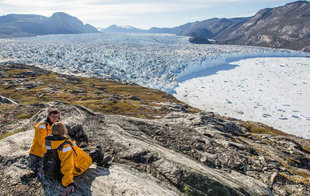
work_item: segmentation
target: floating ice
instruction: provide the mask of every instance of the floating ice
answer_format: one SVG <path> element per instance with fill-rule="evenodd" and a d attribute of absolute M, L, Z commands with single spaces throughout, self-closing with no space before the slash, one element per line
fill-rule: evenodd
<path fill-rule="evenodd" d="M 310 100 L 310 85 L 291 85 L 293 81 L 299 84 L 303 81 L 310 81 L 310 58 L 256 58 L 243 60 L 231 63 L 237 66 L 231 70 L 224 70 L 212 75 L 208 75 L 204 77 L 194 78 L 180 83 L 176 90 L 175 96 L 180 100 L 188 103 L 193 106 L 206 110 L 211 110 L 220 114 L 245 120 L 259 121 L 282 131 L 310 139 L 309 133 L 310 129 L 310 107 L 308 107 Z M 197 92 L 200 86 L 207 86 L 206 90 Z M 239 110 L 244 111 L 243 115 L 235 111 Z M 280 67 L 281 63 L 289 65 L 285 67 Z M 255 77 L 258 73 L 262 73 L 260 78 Z M 184 88 L 188 89 L 184 97 Z M 195 100 L 191 99 L 193 94 L 195 94 Z M 279 74 L 279 78 L 274 76 Z M 229 78 L 229 83 L 225 81 Z M 240 88 L 241 84 L 245 88 Z"/>

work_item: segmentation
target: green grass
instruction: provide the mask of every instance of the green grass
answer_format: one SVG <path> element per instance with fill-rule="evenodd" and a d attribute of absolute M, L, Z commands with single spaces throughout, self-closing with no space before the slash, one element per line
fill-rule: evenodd
<path fill-rule="evenodd" d="M 302 176 L 289 175 L 283 172 L 279 173 L 280 175 L 286 178 L 291 181 L 296 182 L 294 183 L 298 184 L 302 183 L 307 185 L 310 186 L 309 178 L 305 178 Z"/>
<path fill-rule="evenodd" d="M 24 131 L 24 128 L 20 128 L 22 129 L 19 129 L 15 131 L 4 134 L 1 134 L 0 136 L 0 140 L 1 140 L 5 138 L 18 133 Z"/>
<path fill-rule="evenodd" d="M 31 118 L 33 114 L 25 113 L 21 113 L 23 114 L 19 114 L 17 117 L 17 119 L 27 119 Z"/>
<path fill-rule="evenodd" d="M 23 86 L 19 85 L 12 88 L 6 89 L 7 85 L 1 85 L 1 81 L 7 78 L 0 79 L 0 94 L 11 99 L 16 100 L 21 104 L 26 104 L 45 103 L 57 100 L 71 104 L 76 104 L 84 106 L 96 112 L 99 112 L 145 118 L 152 118 L 159 115 L 165 115 L 168 111 L 158 103 L 171 102 L 171 103 L 184 104 L 172 96 L 164 92 L 133 85 L 124 85 L 113 81 L 95 78 L 75 77 L 70 77 L 73 79 L 61 80 L 56 77 L 64 77 L 63 75 L 51 72 L 47 74 L 40 75 L 31 79 L 32 82 L 39 82 L 42 84 L 32 89 L 20 90 L 14 90 L 17 88 Z M 35 71 L 35 69 L 29 66 L 25 66 L 21 69 L 15 69 L 9 70 L 6 72 L 13 75 L 29 71 Z M 105 103 L 104 100 L 112 97 L 116 94 L 119 96 L 121 100 L 114 102 Z M 75 94 L 71 93 L 72 90 L 85 90 L 87 93 L 79 93 Z M 130 99 L 133 96 L 137 97 L 142 101 L 134 101 Z M 197 109 L 189 107 L 189 112 L 198 112 Z M 19 116 L 20 119 L 27 118 L 26 114 Z M 54 89 L 51 91 L 47 90 L 46 88 Z"/>
<path fill-rule="evenodd" d="M 259 134 L 263 134 L 280 135 L 287 135 L 287 134 L 279 130 L 273 128 L 266 125 L 260 124 L 261 123 L 249 122 L 244 122 L 242 125 L 246 128 L 252 133 Z"/>
<path fill-rule="evenodd" d="M 31 69 L 13 69 L 5 71 L 7 74 L 12 75 L 16 75 L 26 72 L 31 71 Z"/>
<path fill-rule="evenodd" d="M 306 145 L 308 146 L 303 146 L 303 149 L 310 154 L 310 146 Z"/>

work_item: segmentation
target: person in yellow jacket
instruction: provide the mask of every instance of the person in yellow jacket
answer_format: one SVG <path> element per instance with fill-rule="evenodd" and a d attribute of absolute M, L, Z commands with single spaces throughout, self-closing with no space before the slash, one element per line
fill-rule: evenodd
<path fill-rule="evenodd" d="M 30 151 L 29 158 L 29 162 L 28 167 L 33 171 L 36 173 L 39 171 L 42 163 L 42 158 L 45 152 L 46 152 L 46 148 L 44 142 L 47 135 L 52 135 L 51 128 L 52 125 L 60 120 L 60 111 L 55 108 L 50 108 L 47 113 L 47 116 L 44 122 L 42 122 L 38 123 L 35 127 L 35 133 Z"/>
<path fill-rule="evenodd" d="M 77 146 L 75 142 L 67 138 L 65 135 L 67 132 L 65 125 L 59 122 L 52 125 L 52 136 L 47 136 L 45 140 L 45 144 L 47 149 L 57 149 L 58 156 L 60 161 L 60 171 L 63 176 L 61 180 L 63 186 L 66 187 L 62 195 L 64 196 L 68 195 L 72 192 L 74 192 L 74 186 L 75 188 L 73 177 L 83 174 L 95 161 L 99 165 L 103 165 L 107 163 L 110 159 L 108 155 L 105 159 L 100 147 L 96 148 L 100 148 L 90 153 L 89 155 Z M 60 151 L 58 147 L 64 143 L 66 142 L 63 146 Z"/>

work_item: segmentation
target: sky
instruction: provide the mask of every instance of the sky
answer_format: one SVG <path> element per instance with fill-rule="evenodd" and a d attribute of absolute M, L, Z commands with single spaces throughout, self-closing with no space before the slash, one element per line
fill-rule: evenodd
<path fill-rule="evenodd" d="M 122 25 L 129 25 L 139 28 L 148 29 L 152 27 L 175 27 L 190 22 L 199 21 L 216 17 L 221 18 L 244 17 L 253 15 L 260 10 L 266 8 L 271 8 L 281 6 L 294 1 L 295 0 L 157 0 L 153 1 L 141 0 L 33 0 L 29 1 L 21 0 L 0 0 L 0 15 L 15 14 L 35 14 L 49 17 L 55 12 L 64 12 L 80 19 L 84 24 L 88 23 L 98 28 L 105 28 L 113 24 Z"/>

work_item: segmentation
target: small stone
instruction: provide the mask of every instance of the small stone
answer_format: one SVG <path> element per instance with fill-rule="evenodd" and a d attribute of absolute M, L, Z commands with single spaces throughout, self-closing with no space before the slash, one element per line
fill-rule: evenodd
<path fill-rule="evenodd" d="M 202 156 L 200 160 L 203 164 L 204 163 L 207 161 L 207 156 Z"/>
<path fill-rule="evenodd" d="M 278 173 L 276 172 L 275 172 L 271 175 L 270 180 L 271 184 L 273 184 L 275 180 L 276 176 L 277 178 Z"/>
<path fill-rule="evenodd" d="M 136 101 L 140 101 L 141 99 L 135 96 L 131 96 L 130 99 L 131 100 Z"/>
<path fill-rule="evenodd" d="M 196 149 L 201 151 L 202 149 L 203 151 L 203 147 L 200 145 L 196 145 Z"/>

